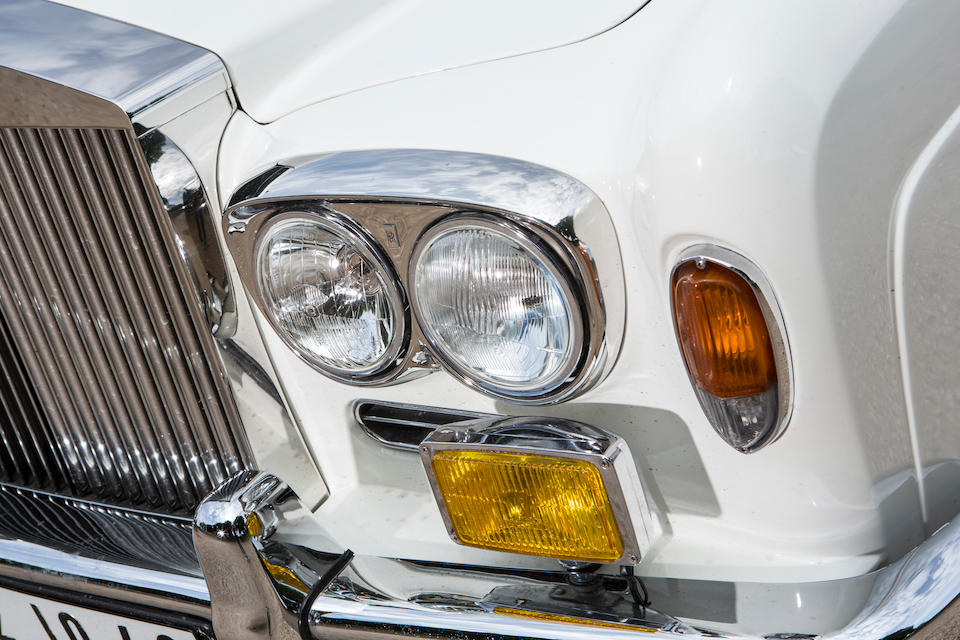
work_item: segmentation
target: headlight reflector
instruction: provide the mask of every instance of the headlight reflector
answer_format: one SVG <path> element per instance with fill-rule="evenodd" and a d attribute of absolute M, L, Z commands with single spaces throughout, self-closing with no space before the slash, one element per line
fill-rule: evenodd
<path fill-rule="evenodd" d="M 405 308 L 397 280 L 375 246 L 360 233 L 333 219 L 309 214 L 289 214 L 279 217 L 261 234 L 256 252 L 258 284 L 267 315 L 285 341 L 306 360 L 319 369 L 335 377 L 354 379 L 375 374 L 389 367 L 401 349 L 405 328 Z"/>
<path fill-rule="evenodd" d="M 452 218 L 433 227 L 420 240 L 411 260 L 412 297 L 423 333 L 442 361 L 456 374 L 497 395 L 521 398 L 538 396 L 557 388 L 571 375 L 579 361 L 583 338 L 582 315 L 567 274 L 531 234 L 504 220 L 489 217 L 473 216 Z"/>

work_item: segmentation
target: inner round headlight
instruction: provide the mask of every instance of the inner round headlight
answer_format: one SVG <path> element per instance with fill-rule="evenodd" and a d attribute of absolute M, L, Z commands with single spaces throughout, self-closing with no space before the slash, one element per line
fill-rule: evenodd
<path fill-rule="evenodd" d="M 503 219 L 479 216 L 452 218 L 433 227 L 421 238 L 411 259 L 412 299 L 423 333 L 445 365 L 456 374 L 497 395 L 526 399 L 546 394 L 562 385 L 579 364 L 583 338 L 582 316 L 567 274 L 534 235 Z"/>
<path fill-rule="evenodd" d="M 307 214 L 287 214 L 280 217 L 261 233 L 256 251 L 256 269 L 263 306 L 270 320 L 286 342 L 311 364 L 336 377 L 354 379 L 373 375 L 387 369 L 397 357 L 402 345 L 405 329 L 405 307 L 398 283 L 377 248 L 360 233 L 335 220 Z"/>

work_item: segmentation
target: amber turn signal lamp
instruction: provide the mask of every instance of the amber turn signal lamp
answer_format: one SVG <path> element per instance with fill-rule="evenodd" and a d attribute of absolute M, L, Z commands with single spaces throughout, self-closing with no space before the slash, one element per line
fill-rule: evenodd
<path fill-rule="evenodd" d="M 458 423 L 437 428 L 420 445 L 421 457 L 449 535 L 456 543 L 491 550 L 587 562 L 637 564 L 663 530 L 660 519 L 654 516 L 641 483 L 632 454 L 621 437 L 589 424 L 556 418 L 497 418 Z"/>
<path fill-rule="evenodd" d="M 692 260 L 678 266 L 673 277 L 673 299 L 676 330 L 685 363 L 696 385 L 716 397 L 727 398 L 762 393 L 777 382 L 777 373 L 770 337 L 760 304 L 751 285 L 733 269 L 705 260 Z"/>
<path fill-rule="evenodd" d="M 674 270 L 671 283 L 672 307 L 676 333 L 683 360 L 699 401 L 712 426 L 725 441 L 741 452 L 752 452 L 774 440 L 784 429 L 788 420 L 792 390 L 788 349 L 778 310 L 769 287 L 758 270 L 742 256 L 720 248 L 704 246 L 703 250 L 719 258 L 695 254 L 680 262 Z"/>

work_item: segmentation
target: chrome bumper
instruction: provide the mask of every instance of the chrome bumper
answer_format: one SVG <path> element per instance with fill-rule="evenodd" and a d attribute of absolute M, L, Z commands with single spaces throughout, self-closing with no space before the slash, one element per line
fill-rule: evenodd
<path fill-rule="evenodd" d="M 430 638 L 527 638 L 634 637 L 637 631 L 663 636 L 796 638 L 823 637 L 854 639 L 903 638 L 923 628 L 927 634 L 956 636 L 952 602 L 960 592 L 960 517 L 954 519 L 901 560 L 866 576 L 822 583 L 759 585 L 664 579 L 644 580 L 651 606 L 643 607 L 630 594 L 628 578 L 455 566 L 360 556 L 334 567 L 343 552 L 328 541 L 327 552 L 313 551 L 297 543 L 309 538 L 312 546 L 325 538 L 290 488 L 271 475 L 247 472 L 233 478 L 203 502 L 196 515 L 194 538 L 209 590 L 213 624 L 219 638 L 232 640 L 297 639 L 311 633 L 314 638 L 380 638 L 391 636 Z"/>

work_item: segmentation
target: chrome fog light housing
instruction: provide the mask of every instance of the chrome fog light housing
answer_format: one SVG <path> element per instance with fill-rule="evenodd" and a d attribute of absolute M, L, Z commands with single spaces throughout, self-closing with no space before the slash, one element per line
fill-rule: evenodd
<path fill-rule="evenodd" d="M 580 305 L 571 276 L 536 235 L 507 220 L 485 215 L 454 215 L 429 228 L 418 241 L 410 262 L 411 300 L 423 334 L 437 356 L 449 370 L 462 379 L 490 393 L 510 398 L 541 396 L 558 388 L 574 374 L 582 359 L 585 329 Z"/>
<path fill-rule="evenodd" d="M 591 425 L 560 418 L 516 417 L 464 422 L 435 429 L 420 445 L 421 458 L 450 537 L 460 544 L 487 549 L 575 561 L 637 564 L 663 532 L 662 523 L 650 507 L 629 448 L 619 436 Z"/>
<path fill-rule="evenodd" d="M 355 381 L 378 374 L 391 367 L 403 348 L 407 325 L 405 300 L 398 280 L 377 246 L 360 230 L 334 216 L 313 212 L 289 212 L 274 217 L 260 232 L 254 254 L 256 279 L 263 310 L 282 339 L 306 361 L 322 372 L 336 378 Z"/>

